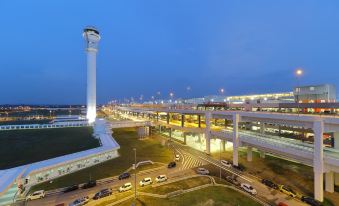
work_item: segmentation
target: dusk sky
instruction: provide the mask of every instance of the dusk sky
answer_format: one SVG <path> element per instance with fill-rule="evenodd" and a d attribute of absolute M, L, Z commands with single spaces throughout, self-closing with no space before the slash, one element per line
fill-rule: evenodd
<path fill-rule="evenodd" d="M 86 104 L 86 64 L 85 43 L 81 32 L 86 25 L 94 25 L 100 32 L 101 38 L 97 60 L 97 97 L 99 103 L 105 103 L 112 99 L 135 98 L 143 94 L 146 99 L 160 91 L 163 98 L 167 98 L 170 91 L 174 92 L 176 97 L 199 97 L 218 93 L 218 88 L 225 88 L 225 95 L 234 95 L 290 91 L 298 83 L 293 73 L 296 68 L 301 67 L 306 72 L 300 80 L 300 84 L 313 84 L 330 83 L 339 85 L 339 1 L 293 0 L 274 1 L 270 0 L 204 1 L 195 0 L 99 1 L 70 0 L 60 1 L 28 1 L 2 0 L 0 4 L 1 33 L 0 84 L 1 91 L 0 104 L 26 103 L 31 104 Z M 191 86 L 191 91 L 187 93 L 186 86 Z"/>

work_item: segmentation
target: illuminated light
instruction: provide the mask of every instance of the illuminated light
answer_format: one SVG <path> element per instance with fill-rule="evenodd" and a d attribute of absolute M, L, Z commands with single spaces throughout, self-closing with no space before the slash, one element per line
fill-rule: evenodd
<path fill-rule="evenodd" d="M 265 96 L 264 100 L 267 101 L 267 98 Z"/>
<path fill-rule="evenodd" d="M 303 70 L 300 68 L 299 68 L 295 70 L 295 74 L 298 76 L 301 76 L 303 74 Z"/>

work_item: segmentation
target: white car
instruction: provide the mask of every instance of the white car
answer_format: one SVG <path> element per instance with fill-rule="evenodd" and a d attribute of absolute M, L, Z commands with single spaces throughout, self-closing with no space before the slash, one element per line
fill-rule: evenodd
<path fill-rule="evenodd" d="M 40 199 L 44 197 L 45 197 L 45 193 L 44 190 L 38 190 L 40 191 L 36 191 L 26 197 L 27 202 L 28 201 L 33 200 Z"/>
<path fill-rule="evenodd" d="M 76 200 L 69 204 L 69 206 L 81 206 L 87 204 L 89 202 L 89 198 L 87 195 L 86 197 L 80 198 Z"/>
<path fill-rule="evenodd" d="M 158 175 L 160 176 L 156 177 L 155 181 L 158 183 L 162 182 L 167 181 L 167 176 L 165 175 Z"/>
<path fill-rule="evenodd" d="M 181 155 L 177 154 L 175 156 L 175 161 L 180 161 L 180 156 Z"/>
<path fill-rule="evenodd" d="M 221 162 L 220 163 L 224 166 L 228 168 L 231 168 L 232 166 L 233 165 L 229 162 L 225 160 L 221 160 Z"/>
<path fill-rule="evenodd" d="M 253 195 L 256 195 L 257 193 L 257 191 L 250 185 L 246 183 L 241 183 L 241 186 L 240 187 L 247 192 Z"/>
<path fill-rule="evenodd" d="M 196 172 L 199 174 L 204 175 L 208 175 L 209 173 L 209 171 L 207 169 L 203 168 L 198 168 Z"/>
<path fill-rule="evenodd" d="M 143 188 L 143 186 L 152 184 L 152 179 L 149 177 L 142 179 L 139 184 L 141 185 L 139 186 L 142 186 Z"/>
<path fill-rule="evenodd" d="M 129 183 L 126 183 L 119 188 L 118 191 L 120 192 L 124 192 L 132 189 L 132 185 L 129 181 Z"/>

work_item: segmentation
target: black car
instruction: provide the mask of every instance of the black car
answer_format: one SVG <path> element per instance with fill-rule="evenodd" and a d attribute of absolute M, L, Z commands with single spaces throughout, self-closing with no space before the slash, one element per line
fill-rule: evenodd
<path fill-rule="evenodd" d="M 168 164 L 168 168 L 172 168 L 176 167 L 176 162 L 171 162 Z"/>
<path fill-rule="evenodd" d="M 77 190 L 78 188 L 79 190 L 79 186 L 77 185 L 73 185 L 68 187 L 63 191 L 65 193 Z"/>
<path fill-rule="evenodd" d="M 92 198 L 95 200 L 108 196 L 112 195 L 112 190 L 110 189 L 104 189 L 100 191 L 101 192 L 96 193 L 94 197 Z"/>
<path fill-rule="evenodd" d="M 278 189 L 278 185 L 271 181 L 267 179 L 262 179 L 262 181 L 261 182 L 265 185 L 269 187 L 274 189 Z"/>
<path fill-rule="evenodd" d="M 302 196 L 301 199 L 302 201 L 312 206 L 321 206 L 321 203 L 314 199 L 314 198 L 307 196 Z"/>
<path fill-rule="evenodd" d="M 121 180 L 126 179 L 130 177 L 130 174 L 126 172 L 124 173 L 120 175 L 119 175 L 118 179 Z"/>
<path fill-rule="evenodd" d="M 232 165 L 233 168 L 239 170 L 237 171 L 241 171 L 241 172 L 245 170 L 244 166 L 240 165 L 236 166 L 237 165 Z"/>
<path fill-rule="evenodd" d="M 92 180 L 88 182 L 83 185 L 82 188 L 83 189 L 91 188 L 96 186 L 96 181 L 94 180 Z"/>

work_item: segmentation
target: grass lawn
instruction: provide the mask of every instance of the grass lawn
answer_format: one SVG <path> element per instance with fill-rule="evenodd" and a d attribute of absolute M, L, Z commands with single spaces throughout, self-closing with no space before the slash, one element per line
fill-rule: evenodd
<path fill-rule="evenodd" d="M 0 131 L 0 169 L 5 169 L 26 164 L 40 161 L 60 156 L 85 150 L 99 146 L 99 141 L 92 137 L 93 129 L 90 127 L 83 127 L 79 128 L 69 128 L 47 129 L 36 129 L 22 130 Z"/>
<path fill-rule="evenodd" d="M 260 206 L 260 204 L 256 202 L 244 195 L 228 188 L 218 187 L 210 187 L 188 193 L 182 195 L 167 199 L 154 198 L 142 196 L 138 196 L 137 206 L 153 206 L 157 205 L 166 206 L 240 206 L 238 205 L 245 206 Z M 132 199 L 125 202 L 117 205 L 120 206 L 130 206 L 134 199 Z"/>
<path fill-rule="evenodd" d="M 136 130 L 131 128 L 125 129 L 118 129 L 114 130 L 113 136 L 120 146 L 119 152 L 120 156 L 116 158 L 102 163 L 62 177 L 56 179 L 51 183 L 43 183 L 35 186 L 32 190 L 45 189 L 45 190 L 58 188 L 81 183 L 88 181 L 90 177 L 93 179 L 100 179 L 104 178 L 118 175 L 130 168 L 134 162 L 134 153 L 133 148 L 136 148 L 137 152 L 137 161 L 151 160 L 155 162 L 162 162 L 167 164 L 169 162 L 173 159 L 173 155 L 171 150 L 166 147 L 162 145 L 157 141 L 151 138 L 146 139 L 142 140 L 138 139 Z M 143 169 L 152 167 L 150 166 L 143 166 Z"/>
<path fill-rule="evenodd" d="M 171 183 L 156 187 L 148 187 L 144 189 L 141 189 L 141 191 L 150 193 L 161 194 L 165 194 L 179 190 L 184 190 L 203 185 L 211 183 L 211 182 L 210 178 L 206 177 L 195 177 L 189 179 L 183 180 L 176 182 Z"/>

